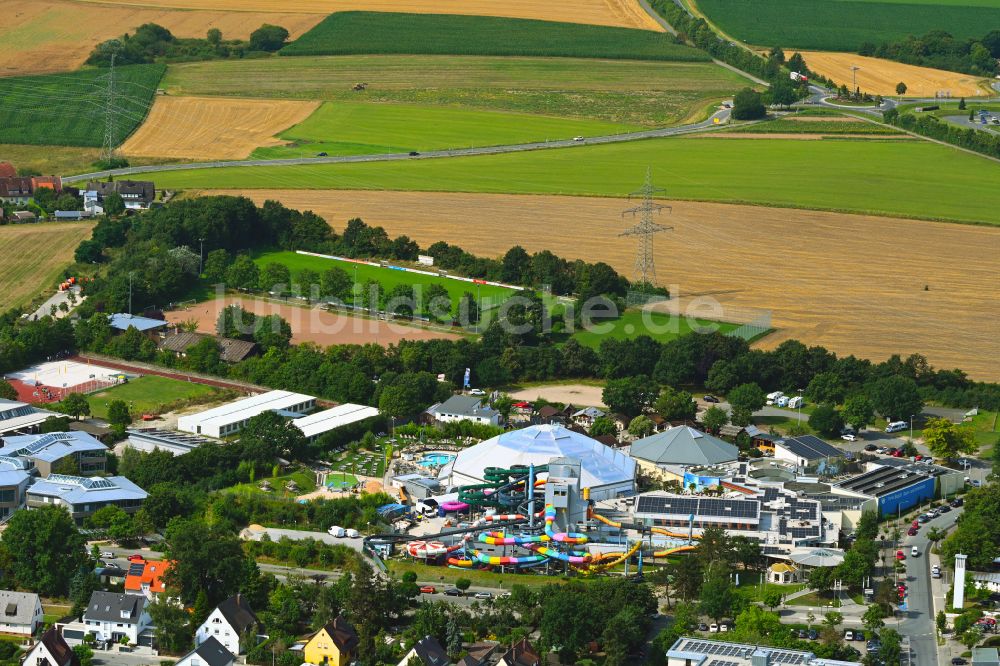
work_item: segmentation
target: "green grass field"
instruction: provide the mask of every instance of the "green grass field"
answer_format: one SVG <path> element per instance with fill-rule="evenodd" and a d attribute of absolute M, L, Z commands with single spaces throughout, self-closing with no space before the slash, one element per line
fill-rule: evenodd
<path fill-rule="evenodd" d="M 699 9 L 724 31 L 736 38 L 752 44 L 822 50 L 855 51 L 865 42 L 879 44 L 886 41 L 900 41 L 911 35 L 923 35 L 934 30 L 945 30 L 960 40 L 971 38 L 978 39 L 1000 24 L 1000 2 L 994 0 L 842 0 L 696 0 Z"/>
<path fill-rule="evenodd" d="M 758 133 L 762 134 L 777 133 L 838 135 L 842 134 L 857 135 L 902 135 L 901 131 L 889 126 L 879 125 L 863 121 L 818 120 L 812 121 L 804 121 L 787 118 L 779 118 L 771 121 L 740 127 L 735 127 L 732 131 L 743 133 Z"/>
<path fill-rule="evenodd" d="M 0 78 L 0 143 L 40 145 L 85 146 L 101 146 L 104 135 L 105 121 L 106 85 L 104 81 L 105 70 L 90 69 L 66 74 Z M 152 103 L 153 96 L 166 67 L 162 65 L 135 65 L 116 68 L 115 120 L 116 124 L 115 142 L 120 143 L 142 123 Z"/>
<path fill-rule="evenodd" d="M 704 52 L 675 42 L 668 33 L 626 28 L 496 17 L 349 11 L 332 14 L 279 52 L 282 56 L 366 54 L 378 53 L 581 57 L 641 60 L 706 61 L 710 59 Z"/>
<path fill-rule="evenodd" d="M 565 58 L 505 58 L 470 56 L 440 56 L 372 55 L 368 56 L 334 56 L 229 60 L 171 65 L 162 84 L 172 95 L 259 97 L 352 102 L 360 101 L 505 111 L 649 126 L 670 125 L 701 114 L 705 106 L 728 96 L 747 82 L 742 77 L 713 63 L 601 60 Z M 365 92 L 351 91 L 356 82 L 368 82 Z"/>
<path fill-rule="evenodd" d="M 624 340 L 646 335 L 662 343 L 690 334 L 695 329 L 710 331 L 717 330 L 724 334 L 739 327 L 738 324 L 689 319 L 664 313 L 645 311 L 631 309 L 624 312 L 621 317 L 613 321 L 594 324 L 589 330 L 579 330 L 571 336 L 585 346 L 597 349 L 602 341 L 606 339 Z"/>
<path fill-rule="evenodd" d="M 390 189 L 397 190 L 623 196 L 643 181 L 647 165 L 651 167 L 656 183 L 667 188 L 667 198 L 834 210 L 1000 225 L 1000 165 L 977 156 L 929 142 L 885 141 L 675 138 L 519 153 L 442 159 L 280 167 L 228 168 L 164 172 L 153 175 L 158 187 L 207 189 L 216 188 Z"/>
<path fill-rule="evenodd" d="M 638 126 L 585 120 L 556 118 L 543 116 L 424 106 L 339 102 L 324 104 L 305 121 L 280 134 L 280 138 L 294 143 L 286 146 L 260 148 L 254 151 L 252 158 L 269 159 L 304 156 L 310 157 L 322 152 L 333 155 L 372 154 L 432 150 L 476 146 L 487 146 L 571 138 L 578 135 L 591 136 L 622 133 L 637 130 Z"/>
<path fill-rule="evenodd" d="M 163 407 L 189 400 L 195 402 L 203 400 L 223 393 L 220 389 L 205 385 L 152 375 L 146 375 L 130 381 L 126 384 L 113 387 L 87 396 L 93 416 L 102 419 L 107 417 L 108 404 L 114 400 L 122 400 L 128 404 L 133 417 L 138 418 L 144 413 L 159 412 Z"/>
<path fill-rule="evenodd" d="M 497 306 L 504 300 L 516 292 L 510 289 L 488 285 L 479 285 L 455 279 L 431 276 L 350 262 L 298 254 L 294 252 L 282 251 L 259 253 L 253 259 L 261 268 L 269 263 L 279 263 L 288 267 L 294 279 L 298 272 L 304 269 L 310 269 L 320 274 L 332 267 L 339 267 L 346 271 L 359 285 L 369 280 L 379 281 L 386 293 L 399 284 L 404 284 L 424 288 L 432 284 L 440 284 L 446 288 L 456 309 L 458 300 L 465 292 L 471 292 L 483 305 L 484 309 Z"/>

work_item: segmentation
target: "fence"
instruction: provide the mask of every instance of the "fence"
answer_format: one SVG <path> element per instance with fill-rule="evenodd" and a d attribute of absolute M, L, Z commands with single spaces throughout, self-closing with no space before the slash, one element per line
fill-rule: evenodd
<path fill-rule="evenodd" d="M 666 295 L 636 290 L 629 290 L 626 295 L 626 307 L 640 306 L 644 306 L 669 300 L 669 296 Z"/>
<path fill-rule="evenodd" d="M 749 342 L 767 333 L 772 330 L 771 323 L 771 312 L 767 311 L 757 316 L 752 320 L 727 333 L 726 336 L 740 338 Z"/>

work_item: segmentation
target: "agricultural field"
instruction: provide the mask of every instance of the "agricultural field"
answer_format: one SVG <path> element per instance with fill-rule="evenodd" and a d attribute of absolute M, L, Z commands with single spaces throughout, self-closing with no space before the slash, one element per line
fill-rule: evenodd
<path fill-rule="evenodd" d="M 119 6 L 141 5 L 145 7 L 209 10 L 221 12 L 277 13 L 288 12 L 319 13 L 326 14 L 341 11 L 402 12 L 416 14 L 429 13 L 498 16 L 660 30 L 659 25 L 632 0 L 582 0 L 572 3 L 553 3 L 540 0 L 509 0 L 501 4 L 484 0 L 223 0 L 133 0 L 81 0 L 85 4 L 96 3 Z"/>
<path fill-rule="evenodd" d="M 709 55 L 697 49 L 676 43 L 671 35 L 658 31 L 487 16 L 467 16 L 440 14 L 409 14 L 390 12 L 338 12 L 329 16 L 279 52 L 283 56 L 347 55 L 354 54 L 437 54 L 515 56 L 545 56 L 680 61 L 709 61 Z"/>
<path fill-rule="evenodd" d="M 144 413 L 159 413 L 165 409 L 176 409 L 188 404 L 203 404 L 217 395 L 221 399 L 225 392 L 216 387 L 154 375 L 148 375 L 131 380 L 127 383 L 87 395 L 93 417 L 107 419 L 108 404 L 114 400 L 121 400 L 127 403 L 134 418 L 139 418 Z"/>
<path fill-rule="evenodd" d="M 399 153 L 476 146 L 500 145 L 554 139 L 566 139 L 579 135 L 590 136 L 620 133 L 637 130 L 638 126 L 586 120 L 564 119 L 545 116 L 423 106 L 378 104 L 351 102 L 327 102 L 302 122 L 278 135 L 281 145 L 259 148 L 253 152 L 253 158 L 268 159 L 315 156 L 320 152 L 337 155 Z M 278 102 L 292 105 L 297 102 Z M 274 102 L 257 102 L 264 105 Z"/>
<path fill-rule="evenodd" d="M 0 272 L 0 312 L 19 306 L 25 305 L 42 292 L 55 289 L 63 276 L 63 270 L 73 262 L 74 251 L 82 240 L 89 238 L 93 224 L 86 222 L 75 222 L 0 226 Z M 45 248 L 45 252 L 39 252 L 39 248 Z"/>
<path fill-rule="evenodd" d="M 318 107 L 320 103 L 307 101 L 157 96 L 146 122 L 120 148 L 126 156 L 162 157 L 194 160 L 239 159 L 247 157 L 256 147 L 282 144 L 273 136 L 308 118 Z"/>
<path fill-rule="evenodd" d="M 65 74 L 0 78 L 0 143 L 76 146 L 101 146 L 104 132 L 105 83 L 103 77 L 106 71 L 94 69 Z M 116 68 L 116 141 L 120 143 L 145 119 L 165 68 L 161 65 L 134 65 Z"/>
<path fill-rule="evenodd" d="M 161 85 L 172 95 L 254 97 L 354 102 L 399 103 L 503 111 L 573 118 L 585 118 L 632 125 L 661 126 L 707 116 L 705 109 L 747 83 L 745 78 L 712 63 L 602 60 L 563 58 L 498 58 L 471 56 L 371 56 L 304 57 L 204 62 L 171 65 Z M 360 81 L 368 84 L 363 93 L 351 90 Z"/>
<path fill-rule="evenodd" d="M 823 140 L 672 138 L 483 156 L 341 164 L 186 170 L 156 173 L 157 186 L 172 188 L 223 189 L 293 188 L 298 189 L 357 189 L 589 195 L 621 197 L 642 183 L 648 165 L 657 183 L 667 188 L 670 198 L 830 210 L 1000 225 L 1000 164 L 947 147 L 927 142 L 887 140 Z"/>
<path fill-rule="evenodd" d="M 857 137 L 870 136 L 875 137 L 894 136 L 910 139 L 908 135 L 892 127 L 843 116 L 797 115 L 788 115 L 770 121 L 733 129 L 740 134 L 817 134 L 827 136 L 840 136 L 844 135 Z"/>
<path fill-rule="evenodd" d="M 697 0 L 697 6 L 710 20 L 731 36 L 750 44 L 831 51 L 857 51 L 865 41 L 877 44 L 886 41 L 899 41 L 910 35 L 922 35 L 934 30 L 945 30 L 958 39 L 981 38 L 994 26 L 1000 25 L 1000 3 L 996 0 L 824 0 L 820 3 L 813 0 Z"/>
<path fill-rule="evenodd" d="M 571 336 L 585 346 L 597 349 L 604 339 L 628 340 L 645 334 L 659 342 L 665 342 L 690 334 L 695 330 L 702 332 L 716 331 L 726 333 L 739 327 L 739 324 L 676 316 L 663 312 L 628 309 L 617 320 L 596 323 L 588 330 L 579 330 Z"/>
<path fill-rule="evenodd" d="M 232 11 L 228 8 L 211 11 L 196 11 L 204 2 L 183 11 L 162 8 L 154 2 L 102 3 L 81 2 L 74 0 L 3 0 L 4 17 L 0 24 L 0 77 L 70 71 L 81 66 L 98 43 L 116 37 L 145 23 L 155 23 L 165 27 L 178 37 L 204 37 L 207 30 L 217 27 L 227 39 L 246 39 L 252 31 L 267 23 L 282 25 L 295 38 L 316 24 L 326 14 L 270 12 Z"/>
<path fill-rule="evenodd" d="M 677 296 L 677 312 L 703 319 L 745 322 L 767 308 L 776 331 L 755 344 L 770 348 L 789 338 L 822 345 L 841 353 L 882 360 L 892 354 L 924 353 L 936 367 L 962 368 L 977 380 L 1000 380 L 1000 338 L 996 335 L 995 314 L 1000 308 L 1000 292 L 982 287 L 995 282 L 1000 229 L 914 220 L 752 206 L 670 201 L 673 210 L 659 221 L 675 228 L 655 238 L 658 279 Z M 530 252 L 556 248 L 565 258 L 607 262 L 627 276 L 633 276 L 636 241 L 617 237 L 629 221 L 621 219 L 621 211 L 633 204 L 622 199 L 446 193 L 291 190 L 242 191 L 259 203 L 272 198 L 294 208 L 313 210 L 339 229 L 353 216 L 385 228 L 390 235 L 406 234 L 424 246 L 442 238 L 483 256 L 499 256 L 516 243 Z M 470 218 L 479 226 L 505 229 L 503 234 L 469 234 Z M 818 151 L 828 142 L 797 142 Z M 657 183 L 673 188 L 654 170 Z M 545 220 L 545 234 L 538 233 L 539 220 Z M 720 151 L 732 142 L 717 143 Z"/>
<path fill-rule="evenodd" d="M 953 97 L 990 95 L 988 79 L 954 72 L 900 63 L 889 60 L 840 52 L 800 51 L 810 69 L 838 83 L 844 83 L 851 87 L 853 80 L 852 66 L 859 67 L 856 74 L 857 84 L 860 89 L 873 95 L 896 96 L 896 85 L 901 81 L 907 84 L 906 95 L 910 97 L 933 97 L 947 90 Z"/>
<path fill-rule="evenodd" d="M 418 274 L 350 262 L 298 254 L 294 252 L 279 251 L 257 254 L 253 260 L 262 268 L 269 263 L 279 263 L 288 267 L 294 279 L 301 270 L 306 269 L 313 270 L 320 274 L 332 267 L 338 267 L 348 272 L 356 281 L 359 286 L 370 279 L 379 282 L 386 293 L 399 284 L 404 284 L 423 289 L 432 284 L 440 284 L 446 288 L 455 306 L 465 292 L 472 292 L 483 305 L 483 310 L 497 306 L 516 292 L 511 289 L 488 285 L 478 285 L 459 280 Z"/>

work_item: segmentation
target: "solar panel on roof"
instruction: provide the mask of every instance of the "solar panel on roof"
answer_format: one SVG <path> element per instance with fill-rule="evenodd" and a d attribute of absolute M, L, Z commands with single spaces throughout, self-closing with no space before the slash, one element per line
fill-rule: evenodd
<path fill-rule="evenodd" d="M 144 564 L 140 563 L 131 563 L 128 570 L 127 575 L 130 576 L 141 576 L 144 571 Z"/>

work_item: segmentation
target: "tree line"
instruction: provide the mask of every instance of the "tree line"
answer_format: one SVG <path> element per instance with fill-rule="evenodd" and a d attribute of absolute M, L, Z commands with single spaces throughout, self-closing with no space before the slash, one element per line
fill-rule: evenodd
<path fill-rule="evenodd" d="M 140 26 L 132 33 L 124 33 L 121 37 L 99 43 L 90 54 L 86 63 L 98 67 L 110 67 L 113 54 L 115 65 L 123 65 L 162 62 L 173 62 L 252 57 L 280 50 L 287 42 L 290 33 L 281 26 L 265 24 L 251 33 L 249 40 L 232 39 L 226 40 L 219 28 L 209 28 L 204 38 L 178 38 L 166 28 L 155 23 L 147 23 Z"/>
<path fill-rule="evenodd" d="M 948 32 L 941 30 L 935 30 L 919 37 L 911 35 L 905 39 L 897 42 L 883 42 L 879 44 L 868 42 L 862 44 L 858 51 L 860 55 L 888 59 L 908 64 L 959 72 L 979 76 L 994 77 L 998 72 L 998 58 L 1000 58 L 1000 30 L 993 30 L 980 39 L 956 39 Z"/>
<path fill-rule="evenodd" d="M 906 130 L 937 140 L 942 141 L 996 158 L 1000 158 L 1000 135 L 992 132 L 963 127 L 950 123 L 930 114 L 918 114 L 907 112 L 901 112 L 896 108 L 885 110 L 883 117 L 886 122 Z"/>

